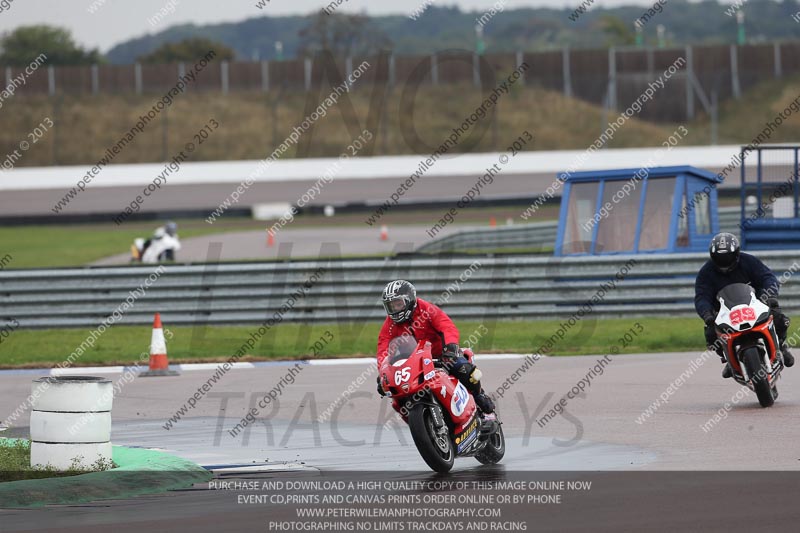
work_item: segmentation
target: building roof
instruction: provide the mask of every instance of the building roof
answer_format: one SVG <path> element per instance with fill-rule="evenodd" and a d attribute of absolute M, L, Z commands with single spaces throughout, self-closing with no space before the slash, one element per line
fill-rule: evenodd
<path fill-rule="evenodd" d="M 647 176 L 655 178 L 661 177 L 674 176 L 679 174 L 688 175 L 716 183 L 721 183 L 725 180 L 717 175 L 707 170 L 687 165 L 675 166 L 653 167 L 648 170 Z M 618 169 L 598 171 L 587 171 L 577 172 L 569 174 L 566 181 L 571 182 L 585 182 L 598 181 L 608 179 L 628 179 L 633 175 L 641 171 L 643 168 L 627 168 L 625 169 Z M 563 172 L 558 174 L 561 176 L 568 173 Z"/>

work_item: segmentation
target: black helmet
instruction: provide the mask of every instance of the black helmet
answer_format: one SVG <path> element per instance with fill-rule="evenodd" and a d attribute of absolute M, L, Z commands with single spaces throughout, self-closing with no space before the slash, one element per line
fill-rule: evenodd
<path fill-rule="evenodd" d="M 725 273 L 729 272 L 735 268 L 738 263 L 740 255 L 740 245 L 738 239 L 732 233 L 720 233 L 712 238 L 710 245 L 709 252 L 711 260 L 718 271 Z"/>
<path fill-rule="evenodd" d="M 403 323 L 411 318 L 417 303 L 416 290 L 410 282 L 403 280 L 396 280 L 387 284 L 382 295 L 382 302 L 386 312 L 393 322 L 397 324 Z"/>

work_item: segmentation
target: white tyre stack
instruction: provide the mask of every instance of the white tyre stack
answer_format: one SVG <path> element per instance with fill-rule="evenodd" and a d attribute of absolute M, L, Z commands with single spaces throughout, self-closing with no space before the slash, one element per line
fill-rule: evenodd
<path fill-rule="evenodd" d="M 30 421 L 31 447 L 31 466 L 50 467 L 63 471 L 72 467 L 88 469 L 101 460 L 107 464 L 111 464 L 112 450 L 110 439 L 113 386 L 111 381 L 104 378 L 85 376 L 50 376 L 34 380 L 32 387 L 32 409 Z"/>

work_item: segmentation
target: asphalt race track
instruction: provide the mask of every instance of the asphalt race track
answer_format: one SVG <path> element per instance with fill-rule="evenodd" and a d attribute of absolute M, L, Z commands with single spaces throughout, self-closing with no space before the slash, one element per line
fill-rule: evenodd
<path fill-rule="evenodd" d="M 268 480 L 319 479 L 372 474 L 380 479 L 404 481 L 512 479 L 519 478 L 592 480 L 591 491 L 567 494 L 560 505 L 523 507 L 502 520 L 529 520 L 527 531 L 694 531 L 795 530 L 800 511 L 794 498 L 800 473 L 799 430 L 796 420 L 800 411 L 800 377 L 795 369 L 786 369 L 778 385 L 781 394 L 774 407 L 763 410 L 752 393 L 738 394 L 740 386 L 720 377 L 721 365 L 711 357 L 679 386 L 667 389 L 700 355 L 691 353 L 614 356 L 601 375 L 594 378 L 581 397 L 568 400 L 564 414 L 542 425 L 535 422 L 593 368 L 599 356 L 540 358 L 497 402 L 507 440 L 507 455 L 499 466 L 482 466 L 472 458 L 458 459 L 450 475 L 436 476 L 425 467 L 404 426 L 394 427 L 388 401 L 379 399 L 374 390 L 374 369 L 364 362 L 305 365 L 275 401 L 257 414 L 256 423 L 234 437 L 229 432 L 253 405 L 278 384 L 294 362 L 231 370 L 186 416 L 167 430 L 163 427 L 169 417 L 214 373 L 212 369 L 186 371 L 179 377 L 135 379 L 114 399 L 113 443 L 158 448 L 214 468 L 221 480 Z M 200 486 L 163 495 L 37 510 L 0 511 L 1 531 L 178 531 L 270 531 L 268 520 L 297 520 L 291 507 L 238 503 L 239 491 Z M 0 373 L 2 406 L 10 411 L 26 397 L 36 373 Z M 479 359 L 487 387 L 494 389 L 525 362 L 517 356 Z M 361 377 L 363 384 L 343 403 L 342 392 Z M 219 469 L 255 465 L 256 472 L 223 473 Z M 658 398 L 666 399 L 648 419 L 639 417 Z M 339 399 L 339 409 L 328 410 Z"/>
<path fill-rule="evenodd" d="M 388 226 L 388 240 L 380 240 L 380 226 L 370 227 L 364 225 L 360 227 L 322 227 L 297 229 L 287 228 L 277 232 L 273 246 L 267 246 L 267 230 L 235 232 L 209 235 L 181 240 L 181 250 L 177 252 L 177 259 L 181 262 L 233 261 L 258 259 L 265 260 L 296 258 L 339 257 L 359 255 L 392 254 L 410 252 L 432 240 L 426 232 L 431 226 L 415 225 Z M 104 258 L 90 263 L 94 266 L 125 265 L 130 262 L 130 252 Z M 446 226 L 436 234 L 437 238 L 473 228 L 472 226 Z"/>

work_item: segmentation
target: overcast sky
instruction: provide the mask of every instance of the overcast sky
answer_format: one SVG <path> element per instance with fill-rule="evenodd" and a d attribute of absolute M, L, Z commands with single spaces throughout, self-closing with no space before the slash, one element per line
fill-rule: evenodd
<path fill-rule="evenodd" d="M 8 31 L 20 25 L 47 24 L 68 27 L 80 44 L 106 52 L 114 45 L 131 38 L 158 32 L 171 25 L 183 23 L 201 24 L 240 21 L 248 18 L 269 15 L 306 14 L 327 5 L 331 0 L 269 0 L 263 10 L 256 7 L 257 0 L 10 0 L 12 5 L 0 13 L 0 32 Z M 525 7 L 577 7 L 581 0 L 432 0 L 436 5 L 457 5 L 464 10 L 485 12 L 497 3 L 504 3 L 506 8 Z M 366 12 L 373 15 L 390 14 L 410 14 L 429 0 L 346 0 L 339 8 L 344 11 Z M 622 5 L 652 5 L 654 0 L 597 0 L 597 5 L 611 6 Z M 174 5 L 175 11 L 153 29 L 147 21 L 166 6 Z M 99 6 L 92 15 L 88 10 L 92 4 Z"/>

